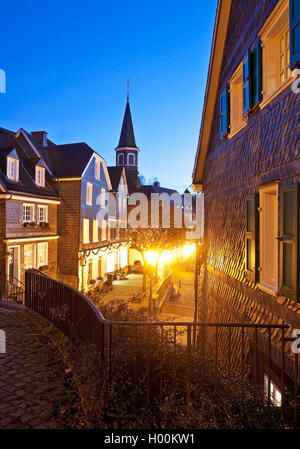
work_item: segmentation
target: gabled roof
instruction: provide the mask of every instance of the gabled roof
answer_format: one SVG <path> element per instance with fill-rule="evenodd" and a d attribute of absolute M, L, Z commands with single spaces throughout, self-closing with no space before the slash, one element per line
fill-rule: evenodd
<path fill-rule="evenodd" d="M 208 149 L 214 113 L 218 89 L 219 81 L 223 60 L 224 51 L 230 15 L 232 0 L 218 0 L 216 16 L 214 28 L 207 81 L 205 95 L 202 117 L 199 139 L 193 173 L 193 185 L 202 184 L 204 166 Z"/>
<path fill-rule="evenodd" d="M 50 162 L 53 169 L 53 176 L 56 178 L 81 177 L 90 160 L 94 153 L 94 150 L 85 143 L 81 142 L 82 143 L 78 143 L 59 145 L 55 145 L 47 147 L 47 150 Z"/>
<path fill-rule="evenodd" d="M 130 108 L 129 101 L 127 100 L 125 112 L 123 120 L 122 128 L 121 132 L 118 147 L 117 145 L 116 150 L 122 148 L 132 148 L 139 149 L 136 145 L 134 133 L 132 120 Z"/>
<path fill-rule="evenodd" d="M 109 166 L 111 167 L 107 167 L 113 191 L 116 192 L 117 192 L 121 177 L 124 167 L 120 166 Z"/>
<path fill-rule="evenodd" d="M 33 157 L 29 157 L 27 150 L 23 147 L 23 143 L 17 136 L 21 132 L 23 136 L 24 134 L 23 130 L 16 133 L 0 127 L 0 182 L 4 189 L 9 192 L 18 192 L 24 194 L 31 194 L 35 196 L 49 197 L 58 196 L 55 186 L 46 170 L 45 187 L 40 187 L 36 185 L 33 172 L 30 168 L 40 160 L 40 156 L 33 151 Z M 13 182 L 7 178 L 6 167 L 7 155 L 11 153 L 14 149 L 16 151 L 20 160 L 19 167 L 19 182 Z M 29 140 L 28 145 L 31 145 L 30 139 L 30 135 L 26 136 Z"/>

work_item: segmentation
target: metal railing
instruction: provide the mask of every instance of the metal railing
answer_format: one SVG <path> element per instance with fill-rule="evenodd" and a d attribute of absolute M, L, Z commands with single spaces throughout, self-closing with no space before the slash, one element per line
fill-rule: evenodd
<path fill-rule="evenodd" d="M 15 278 L 8 276 L 0 276 L 0 299 L 7 301 L 12 302 L 23 304 L 25 299 L 25 286 L 20 281 Z"/>
<path fill-rule="evenodd" d="M 290 326 L 282 324 L 259 324 L 143 321 L 144 322 L 114 321 L 105 319 L 97 307 L 80 292 L 35 270 L 26 270 L 25 305 L 50 321 L 66 335 L 73 342 L 80 340 L 86 342 L 92 343 L 100 355 L 101 360 L 107 371 L 109 380 L 125 374 L 128 367 L 128 361 L 133 364 L 133 374 L 127 371 L 127 376 L 131 374 L 133 386 L 140 381 L 138 373 L 143 373 L 143 381 L 146 388 L 146 395 L 149 400 L 153 389 L 158 389 L 160 397 L 169 394 L 171 389 L 176 392 L 179 376 L 185 380 L 185 401 L 189 403 L 194 382 L 208 360 L 213 366 L 222 368 L 222 372 L 240 377 L 241 382 L 251 377 L 255 385 L 261 384 L 260 359 L 262 346 L 267 349 L 264 353 L 264 360 L 268 377 L 268 404 L 271 399 L 271 372 L 276 362 L 280 361 L 278 376 L 280 378 L 282 399 L 281 405 L 284 409 L 287 378 L 285 369 L 286 355 L 289 350 L 286 333 Z M 171 350 L 173 357 L 173 367 L 166 372 L 164 368 L 166 348 Z M 295 404 L 294 414 L 295 422 L 297 421 L 298 379 L 298 364 L 294 382 Z M 295 354 L 295 364 L 299 361 Z"/>

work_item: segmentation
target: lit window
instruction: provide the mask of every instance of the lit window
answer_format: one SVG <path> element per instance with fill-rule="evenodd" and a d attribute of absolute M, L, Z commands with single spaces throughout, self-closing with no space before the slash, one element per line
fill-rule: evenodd
<path fill-rule="evenodd" d="M 38 268 L 49 265 L 48 264 L 48 242 L 42 242 L 37 244 L 37 266 Z"/>
<path fill-rule="evenodd" d="M 27 204 L 23 204 L 23 223 L 29 222 L 33 222 L 34 220 L 34 205 Z"/>
<path fill-rule="evenodd" d="M 92 205 L 92 200 L 93 186 L 92 184 L 88 182 L 87 184 L 86 199 L 86 204 L 88 205 Z"/>
<path fill-rule="evenodd" d="M 107 228 L 107 224 L 106 220 L 102 220 L 101 233 L 101 240 L 103 241 L 107 239 L 107 234 L 106 230 Z"/>
<path fill-rule="evenodd" d="M 106 203 L 106 191 L 103 187 L 101 190 L 101 207 L 104 208 Z"/>
<path fill-rule="evenodd" d="M 84 243 L 89 243 L 90 239 L 89 241 L 89 219 L 83 219 L 83 243 L 86 244 Z"/>
<path fill-rule="evenodd" d="M 290 67 L 290 52 L 289 31 L 289 27 L 287 26 L 278 37 L 278 46 L 279 62 L 280 80 L 280 84 L 284 82 L 290 75 L 291 74 Z"/>
<path fill-rule="evenodd" d="M 230 133 L 235 132 L 243 123 L 243 73 L 242 64 L 240 64 L 238 68 L 232 77 L 230 81 Z"/>
<path fill-rule="evenodd" d="M 45 169 L 42 167 L 40 167 L 36 166 L 36 174 L 35 172 L 36 178 L 36 185 L 41 187 L 45 187 Z"/>
<path fill-rule="evenodd" d="M 11 157 L 7 157 L 7 178 L 11 180 L 17 182 L 19 181 L 19 160 L 16 159 Z"/>
<path fill-rule="evenodd" d="M 96 159 L 95 164 L 95 178 L 99 180 L 100 180 L 100 173 L 101 163 L 100 161 Z"/>
<path fill-rule="evenodd" d="M 35 245 L 33 244 L 26 244 L 28 245 L 24 245 L 24 269 L 27 269 L 34 268 L 35 264 Z"/>
<path fill-rule="evenodd" d="M 259 233 L 260 238 L 259 241 L 260 267 L 259 271 L 260 275 L 259 284 L 260 288 L 270 293 L 275 293 L 278 289 L 278 206 L 278 184 L 271 184 L 267 186 L 259 189 L 259 199 L 260 209 L 259 224 L 260 222 Z"/>
<path fill-rule="evenodd" d="M 38 218 L 38 223 L 47 223 L 48 219 L 48 206 L 43 206 L 39 205 L 38 208 L 38 214 L 37 220 Z"/>
<path fill-rule="evenodd" d="M 107 272 L 109 273 L 114 271 L 115 269 L 115 260 L 114 253 L 111 253 L 107 255 L 106 264 L 107 262 Z"/>
<path fill-rule="evenodd" d="M 281 405 L 282 400 L 282 396 L 281 392 L 274 382 L 271 380 L 269 380 L 268 374 L 264 374 L 264 392 L 266 400 L 270 399 L 271 403 L 275 406 L 280 407 Z"/>
<path fill-rule="evenodd" d="M 285 1 L 278 5 L 265 23 L 261 31 L 261 39 L 263 47 L 263 94 L 265 98 L 272 94 L 277 88 L 289 78 L 291 74 L 290 69 L 290 59 L 289 14 L 289 2 Z"/>
<path fill-rule="evenodd" d="M 129 154 L 128 157 L 128 164 L 130 165 L 134 165 L 135 163 L 135 156 L 133 154 Z"/>
<path fill-rule="evenodd" d="M 93 220 L 93 242 L 98 242 L 98 220 Z"/>

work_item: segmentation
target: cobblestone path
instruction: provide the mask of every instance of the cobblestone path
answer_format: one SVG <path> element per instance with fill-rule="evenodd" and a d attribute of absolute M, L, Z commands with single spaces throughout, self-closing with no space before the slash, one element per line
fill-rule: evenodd
<path fill-rule="evenodd" d="M 46 321 L 27 310 L 15 311 L 8 310 L 0 307 L 0 328 L 6 332 L 6 353 L 0 353 L 0 429 L 16 429 L 33 428 L 37 429 L 62 428 L 76 428 L 81 427 L 79 423 L 79 399 L 70 374 L 63 363 L 59 352 L 47 337 L 47 333 L 42 331 L 40 325 L 45 328 Z"/>

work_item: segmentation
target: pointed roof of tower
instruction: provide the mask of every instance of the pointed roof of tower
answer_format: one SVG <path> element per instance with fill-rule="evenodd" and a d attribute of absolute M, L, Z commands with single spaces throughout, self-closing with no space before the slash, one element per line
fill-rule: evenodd
<path fill-rule="evenodd" d="M 116 149 L 127 147 L 128 148 L 138 148 L 136 145 L 134 133 L 132 120 L 129 102 L 127 99 L 127 102 L 123 121 L 121 133 L 118 146 L 117 145 Z"/>

